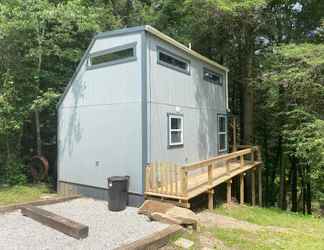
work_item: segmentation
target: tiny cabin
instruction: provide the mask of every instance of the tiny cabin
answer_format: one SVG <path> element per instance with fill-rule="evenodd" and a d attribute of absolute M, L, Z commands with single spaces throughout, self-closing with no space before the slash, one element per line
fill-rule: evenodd
<path fill-rule="evenodd" d="M 101 199 L 106 199 L 107 191 L 107 176 L 130 175 L 129 196 L 129 205 L 140 205 L 144 199 L 144 190 L 145 166 L 151 162 L 162 161 L 184 164 L 207 159 L 228 152 L 227 127 L 228 97 L 228 69 L 194 51 L 150 26 L 141 26 L 96 34 L 90 44 L 57 106 L 58 116 L 58 190 L 65 193 L 74 192 Z"/>

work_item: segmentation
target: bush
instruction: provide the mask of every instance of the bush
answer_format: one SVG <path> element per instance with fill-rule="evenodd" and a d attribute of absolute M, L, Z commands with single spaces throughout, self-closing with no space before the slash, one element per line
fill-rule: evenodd
<path fill-rule="evenodd" d="M 21 161 L 13 159 L 10 159 L 7 163 L 6 173 L 5 176 L 7 176 L 6 180 L 3 181 L 7 182 L 10 185 L 18 185 L 25 184 L 27 183 L 26 168 L 26 167 Z"/>

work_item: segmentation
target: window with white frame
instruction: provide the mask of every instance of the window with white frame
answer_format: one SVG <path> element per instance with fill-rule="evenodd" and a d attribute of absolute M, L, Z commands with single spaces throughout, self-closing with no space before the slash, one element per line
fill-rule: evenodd
<path fill-rule="evenodd" d="M 168 128 L 169 146 L 179 146 L 183 145 L 183 116 L 181 115 L 173 114 L 169 114 L 168 117 Z"/>
<path fill-rule="evenodd" d="M 227 150 L 227 135 L 226 120 L 226 116 L 224 115 L 218 115 L 218 136 L 219 152 L 223 152 Z"/>

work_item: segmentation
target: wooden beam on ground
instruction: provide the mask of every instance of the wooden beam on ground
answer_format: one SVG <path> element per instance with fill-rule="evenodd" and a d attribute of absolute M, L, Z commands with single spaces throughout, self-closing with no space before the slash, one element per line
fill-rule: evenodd
<path fill-rule="evenodd" d="M 171 238 L 179 234 L 180 234 L 185 231 L 184 230 L 181 226 L 177 225 L 171 225 L 167 227 L 167 228 L 152 234 L 148 236 L 135 241 L 127 244 L 125 244 L 115 249 L 116 250 L 134 250 L 153 249 L 159 249 L 164 246 L 167 245 Z"/>
<path fill-rule="evenodd" d="M 251 191 L 252 195 L 251 193 L 252 197 L 252 206 L 255 206 L 256 204 L 256 199 L 255 186 L 256 182 L 255 184 L 255 168 L 252 169 L 251 182 Z"/>
<path fill-rule="evenodd" d="M 262 206 L 262 165 L 258 167 L 258 186 L 259 202 L 259 206 Z"/>
<path fill-rule="evenodd" d="M 213 202 L 213 198 L 214 190 L 212 189 L 208 191 L 208 208 L 209 210 L 213 210 L 214 209 Z"/>
<path fill-rule="evenodd" d="M 28 206 L 31 205 L 36 206 L 53 204 L 67 201 L 79 198 L 82 197 L 79 195 L 75 195 L 71 196 L 60 196 L 52 198 L 39 200 L 30 202 L 20 203 L 12 205 L 4 206 L 0 206 L 0 214 L 2 213 L 6 213 L 11 212 L 15 210 L 17 210 L 24 206 Z"/>
<path fill-rule="evenodd" d="M 240 175 L 240 204 L 244 204 L 244 175 L 242 172 Z"/>
<path fill-rule="evenodd" d="M 228 180 L 227 183 L 227 202 L 228 204 L 231 203 L 232 199 L 231 197 L 232 197 L 231 191 L 232 189 L 232 180 Z"/>
<path fill-rule="evenodd" d="M 25 206 L 21 208 L 21 213 L 25 216 L 29 217 L 39 222 L 44 225 L 48 226 L 56 230 L 75 238 L 78 239 L 86 238 L 88 235 L 89 227 L 66 218 L 53 213 L 43 209 L 33 206 Z"/>

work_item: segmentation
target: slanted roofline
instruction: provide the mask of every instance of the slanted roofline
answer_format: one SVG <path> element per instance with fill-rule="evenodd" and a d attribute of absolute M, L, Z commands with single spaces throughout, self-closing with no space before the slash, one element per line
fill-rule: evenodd
<path fill-rule="evenodd" d="M 145 31 L 172 45 L 190 55 L 193 57 L 210 65 L 218 68 L 222 70 L 227 74 L 229 71 L 229 69 L 191 49 L 170 37 L 166 35 L 149 25 L 141 26 L 121 29 L 112 31 L 102 32 L 95 35 L 85 53 L 79 63 L 71 79 L 65 89 L 61 97 L 56 106 L 57 110 L 59 108 L 65 97 L 72 84 L 82 65 L 84 64 L 95 41 L 98 39 L 115 36 Z"/>
<path fill-rule="evenodd" d="M 96 35 L 95 38 L 102 38 L 124 34 L 142 31 L 146 31 L 151 34 L 172 45 L 192 56 L 206 63 L 216 67 L 226 72 L 229 72 L 229 69 L 227 67 L 223 66 L 212 60 L 191 49 L 172 38 L 168 36 L 149 25 L 144 25 L 146 26 L 140 26 L 112 31 L 103 32 Z"/>

